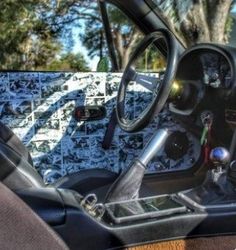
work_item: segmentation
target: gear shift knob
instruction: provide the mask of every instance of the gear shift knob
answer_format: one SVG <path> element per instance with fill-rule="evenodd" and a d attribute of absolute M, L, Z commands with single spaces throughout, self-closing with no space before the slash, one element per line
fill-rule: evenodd
<path fill-rule="evenodd" d="M 212 163 L 216 166 L 225 166 L 228 162 L 229 164 L 230 159 L 230 155 L 229 151 L 226 148 L 222 147 L 217 147 L 213 149 L 212 149 L 210 153 L 210 159 Z"/>

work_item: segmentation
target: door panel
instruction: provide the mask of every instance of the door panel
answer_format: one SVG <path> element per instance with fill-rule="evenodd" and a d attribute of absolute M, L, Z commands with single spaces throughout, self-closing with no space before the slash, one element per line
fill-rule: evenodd
<path fill-rule="evenodd" d="M 33 159 L 35 166 L 46 182 L 52 182 L 64 175 L 84 169 L 97 168 L 104 168 L 112 171 L 117 172 L 129 165 L 130 161 L 137 157 L 147 141 L 155 132 L 158 127 L 167 127 L 171 130 L 186 131 L 174 119 L 166 109 L 146 128 L 142 131 L 134 134 L 127 134 L 117 127 L 115 133 L 110 149 L 106 150 L 102 149 L 101 144 L 113 109 L 115 105 L 118 86 L 122 73 L 86 73 L 42 72 L 6 72 L 0 74 L 0 103 L 1 121 L 13 129 L 23 142 L 29 149 Z M 197 139 L 187 132 L 190 143 L 189 150 L 184 158 L 174 161 L 165 156 L 165 152 L 161 149 L 154 161 L 149 166 L 148 173 L 182 170 L 191 168 L 198 158 L 200 153 L 200 145 Z M 74 118 L 73 113 L 77 106 L 97 105 L 106 107 L 106 116 L 104 119 L 95 121 L 83 121 L 77 122 Z M 138 92 L 133 88 L 130 98 L 138 98 L 140 107 L 145 101 L 145 92 Z M 191 158 L 195 158 L 193 162 L 188 161 Z"/>

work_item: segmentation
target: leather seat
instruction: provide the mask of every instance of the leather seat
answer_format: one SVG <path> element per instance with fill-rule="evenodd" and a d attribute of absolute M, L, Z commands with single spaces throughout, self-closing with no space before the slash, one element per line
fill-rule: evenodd
<path fill-rule="evenodd" d="M 32 187 L 47 187 L 39 174 L 33 166 L 33 162 L 28 150 L 14 133 L 6 126 L 0 122 L 0 180 L 8 187 L 13 190 L 18 190 L 27 188 Z M 85 195 L 92 192 L 97 194 L 102 201 L 108 189 L 118 176 L 117 174 L 107 170 L 103 169 L 90 169 L 88 170 L 81 170 L 80 172 L 69 175 L 64 177 L 53 184 L 54 187 L 61 188 L 66 188 L 75 190 L 79 192 L 80 194 Z"/>

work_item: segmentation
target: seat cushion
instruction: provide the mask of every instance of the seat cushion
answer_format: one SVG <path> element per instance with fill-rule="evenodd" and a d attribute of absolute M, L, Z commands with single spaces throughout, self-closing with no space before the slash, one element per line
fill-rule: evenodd
<path fill-rule="evenodd" d="M 1 202 L 0 211 L 0 249 L 32 250 L 52 249 L 59 250 L 69 250 L 69 249 L 58 235 L 37 215 L 16 195 L 10 190 L 0 182 L 0 198 Z"/>

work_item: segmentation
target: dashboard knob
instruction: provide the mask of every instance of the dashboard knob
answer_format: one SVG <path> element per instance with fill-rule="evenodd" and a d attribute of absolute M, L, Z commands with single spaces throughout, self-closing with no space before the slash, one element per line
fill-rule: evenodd
<path fill-rule="evenodd" d="M 228 162 L 229 164 L 230 158 L 230 154 L 228 150 L 226 148 L 222 147 L 217 147 L 213 149 L 212 149 L 210 153 L 210 159 L 212 163 L 216 166 L 223 166 L 227 164 Z"/>

